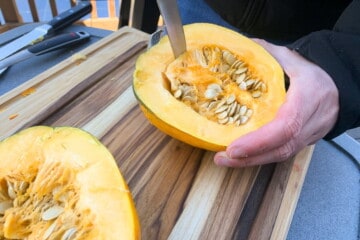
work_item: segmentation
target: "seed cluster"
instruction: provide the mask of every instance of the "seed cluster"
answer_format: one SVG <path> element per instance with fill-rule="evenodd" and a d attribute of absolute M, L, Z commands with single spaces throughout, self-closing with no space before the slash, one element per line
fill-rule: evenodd
<path fill-rule="evenodd" d="M 187 81 L 183 81 L 181 71 L 173 72 L 165 72 L 164 77 L 170 84 L 170 91 L 175 98 L 191 106 L 195 111 L 204 116 L 221 124 L 225 124 L 239 126 L 246 123 L 250 119 L 253 114 L 253 110 L 248 106 L 242 104 L 234 92 L 225 90 L 229 84 L 235 85 L 239 90 L 249 92 L 252 98 L 260 98 L 267 90 L 267 85 L 260 79 L 256 77 L 250 71 L 246 63 L 233 54 L 228 50 L 215 46 L 205 46 L 200 49 L 196 49 L 188 53 L 191 57 L 182 59 L 180 66 L 185 68 L 197 66 L 207 70 L 216 78 L 216 82 L 211 82 L 201 90 L 197 85 Z"/>
<path fill-rule="evenodd" d="M 0 239 L 41 239 L 45 240 L 56 239 L 66 240 L 75 239 L 81 239 L 88 234 L 91 228 L 91 221 L 83 216 L 89 214 L 79 212 L 75 210 L 78 197 L 76 189 L 70 183 L 73 175 L 70 170 L 66 171 L 58 165 L 54 165 L 44 169 L 30 177 L 26 177 L 21 174 L 14 174 L 5 176 L 0 178 Z"/>
<path fill-rule="evenodd" d="M 242 105 L 237 102 L 234 94 L 230 94 L 229 96 L 222 98 L 218 100 L 215 98 L 209 98 L 210 101 L 206 101 L 200 105 L 200 112 L 204 113 L 204 115 L 207 115 L 206 112 L 211 112 L 216 118 L 218 123 L 223 124 L 232 124 L 236 126 L 240 126 L 241 124 L 245 124 L 253 114 L 253 110 L 249 109 L 246 105 Z M 214 83 L 213 85 L 209 85 L 207 91 L 212 88 L 216 86 Z"/>

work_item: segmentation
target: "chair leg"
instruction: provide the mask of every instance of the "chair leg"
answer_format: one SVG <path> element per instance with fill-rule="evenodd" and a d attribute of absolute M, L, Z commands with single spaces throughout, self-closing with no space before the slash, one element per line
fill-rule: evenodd
<path fill-rule="evenodd" d="M 131 0 L 123 0 L 121 1 L 120 10 L 119 19 L 119 23 L 118 27 L 129 26 L 130 14 Z"/>
<path fill-rule="evenodd" d="M 156 30 L 160 15 L 160 12 L 158 8 L 156 0 L 141 0 L 144 2 L 139 2 L 140 0 L 137 3 L 133 0 L 123 0 L 121 2 L 120 10 L 119 23 L 119 28 L 124 26 L 128 26 L 137 28 L 143 31 L 148 33 L 152 33 Z M 131 5 L 133 1 L 134 6 Z"/>
<path fill-rule="evenodd" d="M 146 0 L 145 3 L 143 14 L 142 22 L 141 26 L 141 30 L 148 33 L 152 33 L 156 31 L 160 15 L 160 13 L 156 0 Z"/>
<path fill-rule="evenodd" d="M 17 5 L 15 0 L 11 0 L 3 1 L 5 0 L 0 0 L 0 8 L 2 11 L 2 12 L 5 22 L 10 23 L 23 23 L 23 20 L 18 10 Z"/>

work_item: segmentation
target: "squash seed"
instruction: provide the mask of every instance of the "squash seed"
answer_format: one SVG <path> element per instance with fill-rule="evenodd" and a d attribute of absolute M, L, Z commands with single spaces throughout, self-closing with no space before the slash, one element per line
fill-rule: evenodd
<path fill-rule="evenodd" d="M 249 119 L 253 114 L 253 110 L 249 109 L 247 109 L 245 116 L 247 116 Z"/>
<path fill-rule="evenodd" d="M 215 108 L 218 103 L 217 101 L 213 101 L 211 102 L 210 102 L 208 106 L 208 110 L 213 110 L 211 109 Z"/>
<path fill-rule="evenodd" d="M 11 199 L 15 199 L 17 195 L 15 191 L 12 183 L 8 182 L 7 183 L 8 191 L 8 195 Z"/>
<path fill-rule="evenodd" d="M 215 110 L 215 113 L 221 113 L 227 110 L 228 109 L 228 105 L 224 105 L 219 107 Z"/>
<path fill-rule="evenodd" d="M 229 118 L 223 118 L 225 119 L 220 119 L 219 118 L 218 123 L 223 124 L 229 123 L 228 122 Z"/>
<path fill-rule="evenodd" d="M 21 193 L 25 193 L 29 186 L 29 183 L 27 182 L 21 181 L 19 185 L 18 183 L 18 191 Z"/>
<path fill-rule="evenodd" d="M 219 68 L 219 72 L 227 72 L 230 68 L 230 66 L 228 64 L 224 63 L 220 65 Z"/>
<path fill-rule="evenodd" d="M 241 90 L 247 90 L 247 85 L 245 81 L 242 81 L 239 85 L 239 86 Z"/>
<path fill-rule="evenodd" d="M 249 118 L 246 116 L 241 116 L 240 118 L 240 122 L 241 124 L 245 124 L 248 120 Z"/>
<path fill-rule="evenodd" d="M 197 98 L 193 96 L 185 96 L 181 99 L 184 101 L 188 101 L 194 103 L 197 101 Z"/>
<path fill-rule="evenodd" d="M 210 102 L 205 102 L 203 103 L 199 106 L 203 109 L 208 109 L 210 104 Z"/>
<path fill-rule="evenodd" d="M 49 221 L 47 220 L 51 220 L 56 218 L 64 212 L 64 208 L 56 205 L 54 206 L 53 206 L 49 208 L 44 212 L 43 212 L 42 216 L 42 220 Z"/>
<path fill-rule="evenodd" d="M 246 105 L 242 105 L 240 108 L 239 112 L 240 116 L 244 116 L 246 113 L 247 109 Z"/>
<path fill-rule="evenodd" d="M 181 89 L 177 89 L 174 93 L 174 97 L 178 99 L 179 98 L 182 96 L 182 92 Z"/>
<path fill-rule="evenodd" d="M 218 114 L 217 117 L 219 119 L 223 119 L 227 117 L 228 117 L 228 113 L 225 111 L 223 112 Z"/>
<path fill-rule="evenodd" d="M 233 124 L 234 122 L 234 118 L 233 117 L 229 117 L 228 120 L 227 124 Z"/>
<path fill-rule="evenodd" d="M 56 227 L 56 223 L 57 224 L 55 220 L 46 230 L 44 233 L 43 237 L 45 240 L 49 238 L 50 236 L 54 231 Z"/>
<path fill-rule="evenodd" d="M 238 84 L 239 84 L 245 80 L 246 79 L 246 75 L 247 74 L 243 73 L 241 74 L 236 78 L 235 82 Z"/>
<path fill-rule="evenodd" d="M 242 66 L 243 66 L 244 63 L 242 61 L 238 60 L 236 60 L 231 66 L 231 68 L 237 69 Z"/>
<path fill-rule="evenodd" d="M 216 107 L 216 109 L 217 109 L 226 104 L 226 99 L 221 99 L 223 100 L 218 101 L 218 103 Z"/>
<path fill-rule="evenodd" d="M 238 113 L 233 116 L 234 122 L 235 122 L 240 119 L 240 114 Z"/>
<path fill-rule="evenodd" d="M 253 89 L 255 90 L 259 90 L 261 88 L 262 82 L 261 81 L 257 79 L 254 84 Z"/>
<path fill-rule="evenodd" d="M 202 67 L 207 67 L 208 63 L 207 60 L 203 54 L 203 52 L 199 50 L 196 49 L 194 52 L 195 57 L 199 63 Z"/>
<path fill-rule="evenodd" d="M 241 74 L 245 73 L 248 69 L 245 67 L 242 67 L 238 68 L 235 72 L 235 74 Z"/>
<path fill-rule="evenodd" d="M 249 92 L 253 98 L 258 98 L 262 96 L 262 93 L 267 91 L 267 85 L 260 79 L 253 76 L 246 63 L 228 50 L 213 46 L 205 46 L 200 49 L 197 49 L 192 52 L 192 59 L 195 59 L 195 65 L 205 68 L 213 73 L 218 82 L 208 84 L 204 92 L 199 94 L 196 86 L 189 86 L 188 82 L 181 83 L 181 73 L 172 73 L 167 76 L 164 74 L 169 80 L 172 95 L 179 100 L 186 103 L 191 102 L 191 107 L 201 115 L 210 116 L 217 116 L 219 124 L 232 124 L 236 126 L 246 123 L 254 112 L 246 106 L 238 103 L 235 94 L 229 93 L 226 87 L 230 84 L 236 83 L 240 90 Z M 194 62 L 184 62 L 179 66 L 187 67 L 194 64 Z M 201 98 L 202 102 L 196 102 Z"/>
<path fill-rule="evenodd" d="M 235 95 L 233 94 L 231 94 L 231 96 L 230 94 L 226 100 L 226 104 L 229 104 L 227 105 L 234 103 L 236 99 Z"/>
<path fill-rule="evenodd" d="M 75 227 L 73 227 L 71 228 L 67 230 L 66 230 L 61 239 L 62 240 L 70 240 L 74 235 L 77 231 Z"/>
<path fill-rule="evenodd" d="M 229 116 L 233 116 L 236 110 L 238 104 L 235 102 L 233 102 L 228 109 L 228 114 Z"/>
<path fill-rule="evenodd" d="M 251 79 L 247 80 L 246 83 L 247 89 L 250 89 L 253 85 L 255 82 L 255 80 Z"/>
<path fill-rule="evenodd" d="M 259 91 L 256 91 L 252 92 L 252 97 L 257 98 L 259 98 L 261 96 L 261 92 Z"/>
<path fill-rule="evenodd" d="M 223 58 L 230 66 L 237 60 L 235 56 L 228 51 L 227 50 L 223 50 L 222 54 Z"/>
<path fill-rule="evenodd" d="M 208 89 L 212 89 L 216 91 L 217 92 L 221 92 L 222 90 L 221 86 L 219 84 L 213 83 L 211 84 L 209 84 L 207 88 Z"/>
<path fill-rule="evenodd" d="M 204 96 L 205 94 L 205 98 L 209 99 L 213 99 L 219 95 L 219 93 L 215 90 L 210 88 L 209 90 L 209 88 L 205 91 Z"/>
<path fill-rule="evenodd" d="M 183 95 L 186 96 L 191 96 L 195 95 L 195 91 L 194 87 L 186 85 L 183 85 L 180 87 L 183 92 Z"/>

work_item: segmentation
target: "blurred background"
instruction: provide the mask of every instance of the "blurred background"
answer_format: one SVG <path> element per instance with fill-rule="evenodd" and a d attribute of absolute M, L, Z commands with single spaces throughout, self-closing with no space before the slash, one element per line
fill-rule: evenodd
<path fill-rule="evenodd" d="M 52 19 L 51 9 L 49 1 L 45 0 L 35 0 L 35 3 L 38 10 L 38 15 L 41 21 L 46 21 Z M 24 22 L 32 22 L 33 20 L 30 8 L 28 1 L 20 0 L 15 0 L 18 7 L 19 13 L 23 19 Z M 108 17 L 108 0 L 94 0 L 91 2 L 95 2 L 97 7 L 97 13 L 98 17 L 102 17 L 103 18 Z M 60 13 L 67 10 L 67 9 L 71 8 L 70 1 L 59 0 L 55 0 L 59 14 Z M 115 0 L 115 11 L 118 15 L 119 11 L 120 5 L 121 0 Z M 5 0 L 0 0 L 3 1 Z"/>

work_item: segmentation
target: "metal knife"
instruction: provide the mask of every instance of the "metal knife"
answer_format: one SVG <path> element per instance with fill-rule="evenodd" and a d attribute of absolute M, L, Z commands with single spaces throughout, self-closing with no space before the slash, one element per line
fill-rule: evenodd
<path fill-rule="evenodd" d="M 1 60 L 11 55 L 27 46 L 33 42 L 40 39 L 45 36 L 54 31 L 58 30 L 67 26 L 89 13 L 90 13 L 92 7 L 91 3 L 87 2 L 79 2 L 79 4 L 68 10 L 60 14 L 51 20 L 47 23 L 37 27 L 28 33 L 9 43 L 5 45 L 0 48 L 0 60 Z"/>
<path fill-rule="evenodd" d="M 177 1 L 175 0 L 157 0 L 157 3 L 165 23 L 167 32 L 170 42 L 175 58 L 176 58 L 180 55 L 186 51 L 186 43 L 183 26 L 181 20 L 178 8 Z"/>
<path fill-rule="evenodd" d="M 27 59 L 31 57 L 40 55 L 68 46 L 90 39 L 90 34 L 86 32 L 80 31 L 82 32 L 73 32 L 61 34 L 43 41 L 31 46 L 26 49 L 20 51 L 0 61 L 0 74 L 6 70 L 10 66 L 14 64 Z"/>

